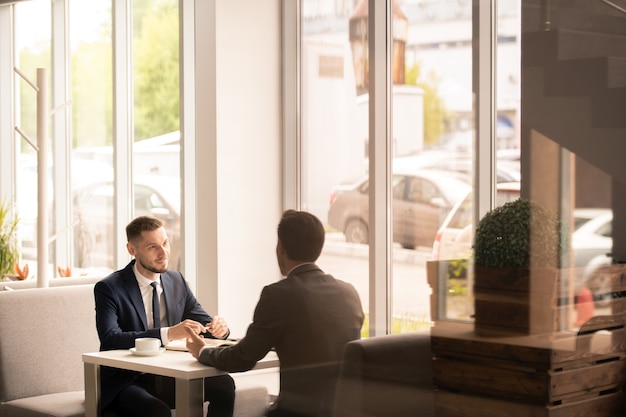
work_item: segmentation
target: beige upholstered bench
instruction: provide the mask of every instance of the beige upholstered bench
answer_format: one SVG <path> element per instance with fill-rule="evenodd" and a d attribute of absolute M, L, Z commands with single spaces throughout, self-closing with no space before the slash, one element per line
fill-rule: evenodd
<path fill-rule="evenodd" d="M 79 285 L 23 289 L 11 291 L 0 291 L 0 417 L 84 417 L 84 379 L 82 353 L 98 351 L 99 343 L 95 325 L 94 283 Z M 250 417 L 261 416 L 269 401 L 267 388 L 263 385 L 238 383 L 236 392 L 235 417 Z"/>

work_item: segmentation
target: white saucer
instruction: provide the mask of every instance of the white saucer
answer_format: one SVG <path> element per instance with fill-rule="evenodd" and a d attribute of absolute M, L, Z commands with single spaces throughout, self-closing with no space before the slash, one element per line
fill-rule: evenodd
<path fill-rule="evenodd" d="M 156 356 L 161 354 L 165 351 L 165 347 L 160 347 L 158 351 L 137 351 L 135 347 L 128 349 L 130 350 L 132 354 L 139 356 Z"/>

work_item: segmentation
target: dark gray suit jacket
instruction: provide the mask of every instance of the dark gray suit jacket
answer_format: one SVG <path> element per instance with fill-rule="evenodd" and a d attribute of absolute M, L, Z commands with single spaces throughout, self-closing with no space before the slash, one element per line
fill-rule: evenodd
<path fill-rule="evenodd" d="M 148 329 L 144 305 L 138 284 L 133 271 L 134 259 L 124 269 L 114 272 L 106 278 L 96 283 L 94 290 L 96 311 L 96 325 L 101 345 L 99 350 L 128 349 L 134 346 L 134 338 L 147 337 L 160 338 L 160 329 Z M 206 313 L 193 294 L 181 273 L 174 271 L 168 271 L 161 274 L 161 283 L 164 293 L 168 322 L 170 326 L 176 325 L 186 319 L 191 319 L 205 324 L 211 321 L 212 317 Z M 103 367 L 101 374 L 102 400 L 102 408 L 106 407 L 121 390 L 132 383 L 137 374 L 132 372 Z"/>
<path fill-rule="evenodd" d="M 314 264 L 304 264 L 296 268 L 283 280 L 264 287 L 254 313 L 254 317 L 244 338 L 234 346 L 204 349 L 200 358 L 201 362 L 229 372 L 235 372 L 249 370 L 274 347 L 280 359 L 280 394 L 276 402 L 277 412 L 300 414 L 304 416 L 329 416 L 332 410 L 336 383 L 343 350 L 347 342 L 359 339 L 364 316 L 360 299 L 354 287 L 327 274 Z"/>

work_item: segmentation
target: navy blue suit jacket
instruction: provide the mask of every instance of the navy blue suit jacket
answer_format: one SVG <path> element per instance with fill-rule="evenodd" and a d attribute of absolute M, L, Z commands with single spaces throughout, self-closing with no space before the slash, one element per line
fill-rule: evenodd
<path fill-rule="evenodd" d="M 134 259 L 123 269 L 115 272 L 96 284 L 94 290 L 96 313 L 96 322 L 97 330 L 100 341 L 100 350 L 127 349 L 134 347 L 134 338 L 147 337 L 160 338 L 160 329 L 149 329 L 142 297 L 133 269 Z M 168 271 L 161 274 L 161 284 L 163 289 L 169 327 L 188 319 L 194 320 L 203 324 L 211 322 L 212 318 L 202 307 L 198 302 L 181 273 L 174 271 Z M 106 407 L 121 390 L 133 382 L 137 374 L 133 372 L 103 367 L 101 375 L 102 408 Z"/>

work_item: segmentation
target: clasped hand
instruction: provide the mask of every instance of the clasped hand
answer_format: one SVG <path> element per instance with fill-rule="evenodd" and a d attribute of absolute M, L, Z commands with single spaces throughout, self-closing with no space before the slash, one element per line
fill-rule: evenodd
<path fill-rule="evenodd" d="M 218 316 L 214 316 L 212 322 L 208 323 L 206 326 L 194 320 L 187 319 L 176 325 L 169 328 L 168 333 L 168 339 L 171 340 L 185 339 L 188 335 L 191 332 L 197 335 L 209 332 L 214 338 L 224 338 L 228 333 L 228 327 L 224 319 Z"/>
<path fill-rule="evenodd" d="M 204 340 L 198 336 L 197 327 L 191 326 L 185 326 L 184 328 L 186 332 L 186 345 L 189 352 L 198 360 L 200 352 L 205 345 Z M 223 319 L 218 316 L 214 316 L 212 322 L 207 324 L 206 328 L 215 338 L 225 338 L 229 333 L 228 327 Z"/>

